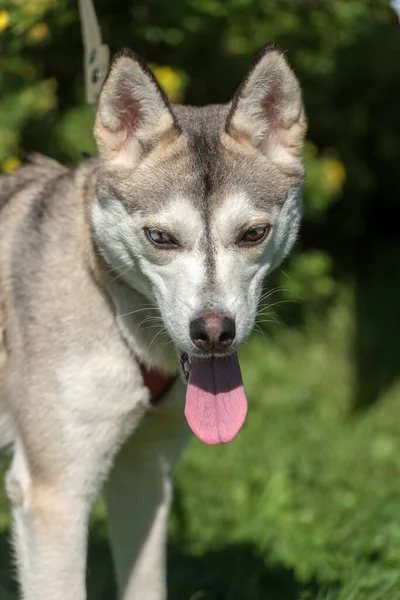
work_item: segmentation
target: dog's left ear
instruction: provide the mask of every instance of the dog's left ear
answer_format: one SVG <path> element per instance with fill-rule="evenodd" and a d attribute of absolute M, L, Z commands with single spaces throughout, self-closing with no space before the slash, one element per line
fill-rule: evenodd
<path fill-rule="evenodd" d="M 303 106 L 300 86 L 281 49 L 274 44 L 269 44 L 259 51 L 248 74 L 233 99 L 231 108 L 226 123 L 226 132 L 240 143 L 250 144 L 264 154 L 269 156 L 273 162 L 285 164 L 289 167 L 301 168 L 301 151 L 306 128 L 306 121 Z"/>
<path fill-rule="evenodd" d="M 159 143 L 163 141 L 167 143 L 174 139 L 180 134 L 180 130 L 167 98 L 153 75 L 145 63 L 135 54 L 128 50 L 122 50 L 114 59 L 100 95 L 94 132 L 100 155 L 104 160 L 111 160 L 116 164 L 128 167 L 134 167 Z"/>

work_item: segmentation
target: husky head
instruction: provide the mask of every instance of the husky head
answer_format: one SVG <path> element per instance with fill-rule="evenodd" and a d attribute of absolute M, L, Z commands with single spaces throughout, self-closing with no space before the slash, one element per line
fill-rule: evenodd
<path fill-rule="evenodd" d="M 305 120 L 299 84 L 282 51 L 276 45 L 268 45 L 258 53 L 249 72 L 230 103 L 203 107 L 171 105 L 141 58 L 126 50 L 115 57 L 101 94 L 96 120 L 95 133 L 101 164 L 93 213 L 94 232 L 99 246 L 110 266 L 118 271 L 128 284 L 144 295 L 159 308 L 166 328 L 179 354 L 185 356 L 219 356 L 232 353 L 243 343 L 253 328 L 264 276 L 280 263 L 295 241 L 300 221 L 303 172 L 301 157 Z"/>

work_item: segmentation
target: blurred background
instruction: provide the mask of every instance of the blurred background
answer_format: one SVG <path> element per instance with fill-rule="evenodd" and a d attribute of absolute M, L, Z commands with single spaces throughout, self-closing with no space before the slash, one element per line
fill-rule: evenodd
<path fill-rule="evenodd" d="M 172 101 L 198 104 L 229 101 L 259 47 L 272 40 L 283 47 L 302 84 L 309 121 L 309 132 L 304 155 L 307 170 L 303 227 L 294 253 L 266 283 L 270 292 L 260 312 L 257 330 L 240 355 L 249 402 L 249 415 L 241 434 L 227 447 L 207 447 L 194 439 L 177 469 L 175 502 L 170 529 L 169 599 L 174 600 L 400 600 L 400 312 L 400 108 L 400 28 L 388 0 L 94 0 L 105 40 L 113 51 L 128 45 L 148 61 Z M 84 152 L 94 153 L 91 110 L 84 103 L 82 48 L 77 2 L 71 0 L 0 0 L 0 170 L 15 171 L 29 151 L 40 151 L 73 166 Z M 89 599 L 112 600 L 116 597 L 103 517 L 104 508 L 100 499 L 93 512 L 88 567 Z M 0 600 L 16 599 L 8 548 L 9 511 L 0 487 Z"/>

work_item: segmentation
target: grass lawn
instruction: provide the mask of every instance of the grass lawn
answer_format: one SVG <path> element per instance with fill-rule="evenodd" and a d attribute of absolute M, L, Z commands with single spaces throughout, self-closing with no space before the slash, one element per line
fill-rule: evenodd
<path fill-rule="evenodd" d="M 400 385 L 394 386 L 374 405 L 363 412 L 352 412 L 353 369 L 350 350 L 351 322 L 348 311 L 340 305 L 324 318 L 324 323 L 300 331 L 278 326 L 267 337 L 256 333 L 241 353 L 241 364 L 249 401 L 248 418 L 240 435 L 228 446 L 208 447 L 194 439 L 177 469 L 175 502 L 170 530 L 170 600 L 400 600 Z M 100 502 L 94 511 L 89 556 L 89 599 L 114 600 L 113 581 L 104 524 L 101 518 L 102 506 Z M 0 600 L 16 599 L 6 545 L 8 518 L 6 504 L 0 492 Z"/>

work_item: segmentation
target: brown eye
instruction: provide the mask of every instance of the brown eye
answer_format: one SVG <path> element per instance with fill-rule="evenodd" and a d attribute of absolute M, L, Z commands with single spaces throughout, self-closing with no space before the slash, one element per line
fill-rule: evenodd
<path fill-rule="evenodd" d="M 148 238 L 155 246 L 161 246 L 165 249 L 169 249 L 176 248 L 179 246 L 178 242 L 171 236 L 167 233 L 161 230 L 151 229 L 146 229 L 145 231 Z"/>
<path fill-rule="evenodd" d="M 238 243 L 241 246 L 248 246 L 257 244 L 264 240 L 268 233 L 270 229 L 269 224 L 264 226 L 257 226 L 249 228 L 244 234 L 241 238 Z"/>

